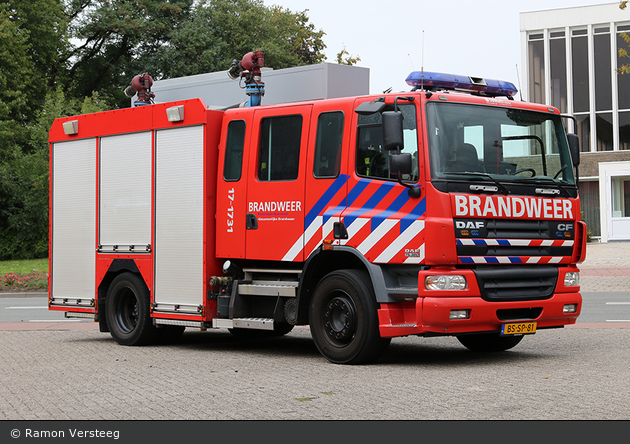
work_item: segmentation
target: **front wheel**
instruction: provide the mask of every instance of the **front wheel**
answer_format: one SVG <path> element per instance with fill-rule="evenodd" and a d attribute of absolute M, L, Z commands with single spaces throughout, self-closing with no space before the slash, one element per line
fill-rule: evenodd
<path fill-rule="evenodd" d="M 497 333 L 486 333 L 484 334 L 476 334 L 456 336 L 460 343 L 470 350 L 476 352 L 501 352 L 512 348 L 518 344 L 523 338 L 523 336 L 501 336 Z"/>
<path fill-rule="evenodd" d="M 310 330 L 316 346 L 322 355 L 327 358 L 330 362 L 340 364 L 362 364 L 374 361 L 387 349 L 391 339 L 379 337 L 377 306 L 371 282 L 367 273 L 360 270 L 340 270 L 328 274 L 318 284 L 311 301 L 309 312 Z"/>
<path fill-rule="evenodd" d="M 145 345 L 155 342 L 159 335 L 158 330 L 153 326 L 150 314 L 150 293 L 141 277 L 132 273 L 122 273 L 113 280 L 108 290 L 106 302 L 107 306 L 106 315 L 111 335 L 120 345 Z"/>

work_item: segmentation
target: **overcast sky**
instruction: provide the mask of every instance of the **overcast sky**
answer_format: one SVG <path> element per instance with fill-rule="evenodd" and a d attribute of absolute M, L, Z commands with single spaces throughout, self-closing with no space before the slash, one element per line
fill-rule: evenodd
<path fill-rule="evenodd" d="M 467 0 L 264 0 L 265 6 L 280 5 L 294 12 L 309 9 L 308 15 L 315 28 L 323 30 L 328 62 L 336 62 L 336 55 L 344 46 L 350 54 L 362 58 L 357 65 L 370 68 L 370 93 L 379 93 L 390 87 L 395 91 L 410 91 L 405 81 L 410 72 L 424 70 L 510 81 L 518 87 L 523 78 L 521 70 L 520 12 L 587 5 L 616 3 L 610 0 Z M 630 11 L 619 11 L 630 17 Z"/>

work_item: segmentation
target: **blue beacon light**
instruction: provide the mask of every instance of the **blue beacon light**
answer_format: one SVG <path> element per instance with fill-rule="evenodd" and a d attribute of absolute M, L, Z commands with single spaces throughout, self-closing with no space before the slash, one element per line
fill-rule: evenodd
<path fill-rule="evenodd" d="M 477 93 L 481 95 L 494 96 L 505 96 L 511 99 L 518 91 L 514 84 L 510 82 L 497 80 L 442 73 L 414 71 L 406 78 L 406 83 L 414 88 L 414 90 L 423 89 L 428 90 L 445 89 Z"/>

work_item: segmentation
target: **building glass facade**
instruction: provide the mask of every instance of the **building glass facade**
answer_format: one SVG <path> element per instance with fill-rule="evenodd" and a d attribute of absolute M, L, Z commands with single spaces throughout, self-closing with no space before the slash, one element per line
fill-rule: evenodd
<path fill-rule="evenodd" d="M 523 96 L 524 100 L 555 106 L 563 114 L 574 116 L 575 120 L 566 119 L 567 129 L 579 135 L 581 156 L 580 175 L 580 188 L 582 215 L 592 236 L 601 237 L 603 241 L 619 239 L 630 239 L 630 74 L 619 74 L 618 69 L 625 64 L 630 64 L 630 58 L 619 57 L 619 49 L 625 49 L 630 55 L 630 11 L 620 11 L 618 2 L 598 5 L 525 12 L 521 13 L 522 69 L 525 78 Z"/>

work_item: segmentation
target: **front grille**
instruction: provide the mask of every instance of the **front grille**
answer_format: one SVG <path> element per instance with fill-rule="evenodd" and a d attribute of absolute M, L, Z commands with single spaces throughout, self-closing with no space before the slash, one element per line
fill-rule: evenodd
<path fill-rule="evenodd" d="M 490 302 L 514 301 L 537 300 L 551 298 L 555 289 L 558 277 L 558 269 L 553 266 L 540 265 L 524 266 L 518 265 L 506 266 L 497 265 L 493 266 L 479 266 L 473 270 L 476 276 L 482 298 Z"/>
<path fill-rule="evenodd" d="M 457 240 L 457 254 L 461 257 L 498 257 L 502 256 L 519 257 L 525 256 L 536 257 L 553 257 L 572 256 L 575 232 L 574 222 L 569 221 L 496 219 L 482 220 L 476 219 L 455 219 L 455 233 Z"/>
<path fill-rule="evenodd" d="M 496 220 L 487 220 L 485 226 L 487 233 L 485 237 L 493 239 L 513 238 L 522 239 L 553 239 L 551 223 L 553 222 L 541 220 L 508 220 L 498 219 Z M 558 224 L 555 222 L 554 226 Z"/>

